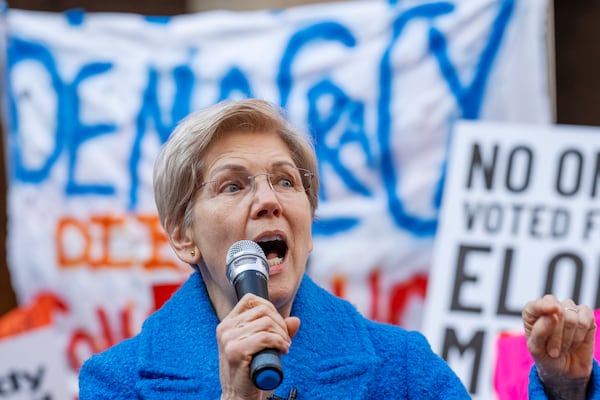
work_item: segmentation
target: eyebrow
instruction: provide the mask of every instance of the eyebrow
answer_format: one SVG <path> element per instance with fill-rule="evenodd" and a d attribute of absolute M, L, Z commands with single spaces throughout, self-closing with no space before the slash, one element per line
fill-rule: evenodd
<path fill-rule="evenodd" d="M 247 167 L 237 164 L 226 164 L 216 168 L 212 171 L 210 175 L 214 176 L 222 171 L 237 171 L 241 172 L 248 171 Z M 289 166 L 294 168 L 298 168 L 291 162 L 286 160 L 281 160 L 283 161 L 278 161 L 271 164 L 271 169 L 284 166 Z"/>

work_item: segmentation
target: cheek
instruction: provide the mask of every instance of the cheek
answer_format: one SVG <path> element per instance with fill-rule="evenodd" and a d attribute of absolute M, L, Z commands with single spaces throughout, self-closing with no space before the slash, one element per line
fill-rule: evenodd
<path fill-rule="evenodd" d="M 194 240 L 201 250 L 209 251 L 213 249 L 218 249 L 220 244 L 222 245 L 228 243 L 227 236 L 232 230 L 226 228 L 232 225 L 228 222 L 232 217 L 231 213 L 224 213 L 220 208 L 214 207 L 207 207 L 207 205 L 204 205 L 195 207 L 194 214 Z"/>
<path fill-rule="evenodd" d="M 312 237 L 312 218 L 310 212 L 309 212 L 304 215 L 298 215 L 296 221 L 295 221 L 298 233 L 304 240 L 304 244 L 308 252 L 312 251 L 313 244 Z"/>

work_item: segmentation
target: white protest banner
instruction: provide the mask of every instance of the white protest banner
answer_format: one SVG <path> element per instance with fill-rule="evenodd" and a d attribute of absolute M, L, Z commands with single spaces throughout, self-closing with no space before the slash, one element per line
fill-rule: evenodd
<path fill-rule="evenodd" d="M 493 365 L 502 354 L 495 354 L 497 335 L 503 331 L 522 331 L 521 311 L 526 302 L 550 293 L 598 308 L 600 304 L 598 285 L 600 274 L 598 243 L 600 234 L 600 129 L 570 126 L 469 122 L 463 121 L 456 125 L 453 134 L 447 181 L 445 188 L 426 305 L 423 330 L 437 353 L 447 360 L 476 399 L 494 399 L 492 387 Z"/>
<path fill-rule="evenodd" d="M 19 301 L 24 305 L 40 291 L 54 291 L 66 304 L 80 327 L 67 346 L 75 370 L 90 352 L 101 350 L 137 332 L 142 321 L 192 270 L 176 260 L 162 232 L 154 206 L 151 181 L 153 159 L 177 122 L 188 112 L 227 98 L 260 97 L 284 106 L 292 122 L 314 138 L 323 183 L 313 232 L 315 244 L 307 270 L 319 284 L 352 301 L 367 317 L 417 329 L 420 325 L 443 182 L 448 134 L 456 117 L 544 122 L 550 121 L 545 34 L 546 0 L 420 1 L 356 1 L 296 7 L 279 11 L 233 12 L 220 11 L 160 18 L 126 14 L 85 13 L 77 10 L 62 14 L 8 10 L 6 14 L 7 70 L 6 145 L 9 176 L 8 262 Z"/>
<path fill-rule="evenodd" d="M 57 331 L 55 327 L 47 327 L 20 334 L 9 339 L 0 339 L 0 399 L 5 400 L 65 400 L 74 398 L 72 394 L 77 385 L 77 379 L 72 380 L 71 387 L 67 384 L 69 369 L 65 360 L 66 335 Z"/>

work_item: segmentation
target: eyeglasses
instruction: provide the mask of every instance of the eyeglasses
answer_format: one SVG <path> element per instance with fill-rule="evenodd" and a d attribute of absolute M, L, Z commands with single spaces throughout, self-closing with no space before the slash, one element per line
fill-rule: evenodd
<path fill-rule="evenodd" d="M 304 192 L 310 188 L 314 173 L 304 169 L 294 167 L 290 165 L 282 165 L 274 168 L 272 172 L 253 175 L 249 175 L 248 170 L 232 168 L 224 170 L 210 180 L 200 184 L 199 189 L 206 188 L 206 194 L 210 197 L 241 197 L 250 192 L 255 192 L 257 185 L 256 178 L 260 176 L 265 176 L 270 187 L 274 192 L 282 194 L 288 194 Z"/>

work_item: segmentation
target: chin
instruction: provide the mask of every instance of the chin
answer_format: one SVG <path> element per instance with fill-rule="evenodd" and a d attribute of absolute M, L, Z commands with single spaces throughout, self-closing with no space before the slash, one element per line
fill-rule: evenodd
<path fill-rule="evenodd" d="M 288 298 L 293 295 L 293 289 L 289 282 L 285 280 L 278 278 L 283 278 L 285 275 L 275 275 L 270 277 L 269 285 L 268 289 L 271 300 L 280 300 L 283 298 Z"/>
<path fill-rule="evenodd" d="M 291 276 L 287 276 L 283 274 L 272 276 L 273 280 L 269 282 L 269 295 L 270 299 L 274 304 L 279 305 L 284 302 L 293 302 L 295 296 L 300 283 L 298 280 L 294 279 L 294 281 L 290 280 Z"/>

